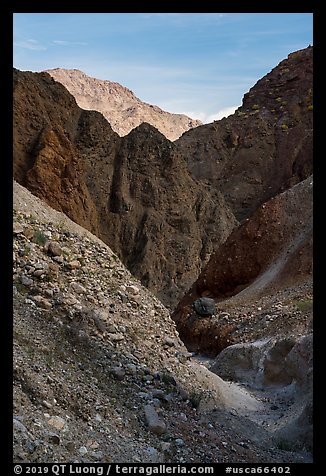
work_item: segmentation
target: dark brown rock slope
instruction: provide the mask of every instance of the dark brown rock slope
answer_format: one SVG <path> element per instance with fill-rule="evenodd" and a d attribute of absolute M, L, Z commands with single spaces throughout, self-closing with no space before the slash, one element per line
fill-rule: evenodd
<path fill-rule="evenodd" d="M 214 299 L 223 306 L 224 300 L 233 296 L 232 303 L 253 302 L 265 295 L 273 294 L 282 289 L 312 281 L 312 177 L 309 178 L 265 203 L 243 224 L 234 230 L 225 242 L 215 252 L 195 283 L 179 304 L 173 316 L 182 340 L 193 348 L 199 348 L 215 355 L 230 343 L 230 333 L 236 329 L 236 324 L 229 319 L 200 318 L 193 309 L 193 301 L 202 296 L 206 296 Z"/>
<path fill-rule="evenodd" d="M 54 208 L 74 218 L 76 222 L 86 227 L 94 233 L 98 233 L 97 213 L 84 180 L 86 171 L 79 151 L 73 143 L 82 113 L 73 97 L 69 94 L 63 86 L 57 84 L 46 74 L 37 75 L 33 73 L 14 70 L 14 112 L 13 135 L 13 171 L 15 179 L 49 204 Z"/>
<path fill-rule="evenodd" d="M 167 305 L 175 305 L 180 297 L 196 278 L 215 247 L 227 237 L 236 223 L 233 214 L 225 207 L 222 195 L 218 192 L 210 193 L 189 174 L 185 160 L 175 146 L 153 127 L 144 123 L 124 138 L 119 137 L 100 113 L 81 110 L 66 89 L 45 73 L 20 72 L 16 70 L 14 74 L 14 176 L 16 180 L 57 210 L 63 211 L 72 219 L 99 236 L 114 249 L 133 273 Z"/>
<path fill-rule="evenodd" d="M 270 198 L 309 176 L 312 172 L 312 151 L 313 125 L 312 121 L 313 61 L 313 48 L 309 47 L 291 54 L 268 74 L 258 81 L 254 87 L 244 96 L 242 105 L 232 116 L 208 125 L 201 126 L 184 134 L 176 143 L 187 159 L 189 169 L 194 177 L 211 185 L 222 193 L 238 220 L 242 221 L 253 213 L 257 207 Z"/>
<path fill-rule="evenodd" d="M 176 297 L 180 295 L 180 290 L 192 284 L 194 276 L 199 274 L 203 264 L 210 256 L 215 246 L 225 240 L 235 224 L 234 217 L 225 206 L 223 198 L 219 193 L 210 194 L 189 176 L 184 159 L 172 144 L 167 142 L 164 136 L 149 124 L 143 124 L 129 134 L 123 142 L 115 158 L 114 171 L 108 182 L 110 192 L 108 210 L 110 225 L 107 240 L 118 253 L 131 272 L 140 277 L 143 284 L 156 292 L 157 296 L 165 302 L 176 303 Z M 101 233 L 105 236 L 104 228 Z"/>

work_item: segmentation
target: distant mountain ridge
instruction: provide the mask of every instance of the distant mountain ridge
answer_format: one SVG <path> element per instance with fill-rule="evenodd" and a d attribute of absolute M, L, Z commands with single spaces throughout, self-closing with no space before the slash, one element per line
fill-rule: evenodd
<path fill-rule="evenodd" d="M 170 140 L 173 141 L 177 139 L 185 132 L 202 124 L 201 121 L 193 119 L 183 114 L 174 114 L 163 110 L 157 106 L 146 103 L 142 101 L 129 89 L 116 82 L 94 78 L 77 69 L 68 69 L 57 68 L 44 71 L 50 74 L 57 81 L 64 85 L 67 89 L 75 98 L 78 105 L 82 108 L 88 110 L 94 110 L 103 114 L 110 124 L 113 130 L 121 136 L 125 136 L 133 129 L 144 122 L 151 124 Z"/>

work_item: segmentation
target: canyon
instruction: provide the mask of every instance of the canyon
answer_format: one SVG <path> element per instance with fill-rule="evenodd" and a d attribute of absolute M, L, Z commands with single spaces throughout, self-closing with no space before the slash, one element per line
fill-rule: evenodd
<path fill-rule="evenodd" d="M 75 96 L 51 76 L 55 70 L 39 73 L 13 71 L 14 272 L 14 461 L 143 462 L 213 463 L 224 462 L 312 462 L 313 316 L 313 47 L 291 53 L 244 95 L 242 104 L 233 115 L 206 125 L 197 125 L 171 141 L 144 117 L 124 135 L 100 113 L 100 104 L 90 103 L 81 109 L 76 87 Z M 110 82 L 89 81 L 73 70 L 92 90 L 98 86 L 97 99 Z"/>

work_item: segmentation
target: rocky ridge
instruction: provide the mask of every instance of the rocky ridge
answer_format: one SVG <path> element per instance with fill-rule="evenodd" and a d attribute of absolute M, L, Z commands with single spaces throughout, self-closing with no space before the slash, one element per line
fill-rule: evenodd
<path fill-rule="evenodd" d="M 14 462 L 203 462 L 308 462 L 311 456 L 301 450 L 285 449 L 280 438 L 274 439 L 271 430 L 254 422 L 253 415 L 264 411 L 264 398 L 256 397 L 236 384 L 224 381 L 196 362 L 181 342 L 173 322 L 164 306 L 127 271 L 113 252 L 103 242 L 59 212 L 52 209 L 15 182 L 14 187 L 14 429 Z"/>
<path fill-rule="evenodd" d="M 172 141 L 176 140 L 185 132 L 202 124 L 199 120 L 192 119 L 183 114 L 175 114 L 167 112 L 157 106 L 145 103 L 135 96 L 132 91 L 118 83 L 106 80 L 100 80 L 89 76 L 77 69 L 71 69 L 56 68 L 44 71 L 52 76 L 55 80 L 64 85 L 67 89 L 75 98 L 78 104 L 82 109 L 98 111 L 103 114 L 110 124 L 113 130 L 121 136 L 127 135 L 130 131 L 144 122 L 149 123 L 162 133 L 167 138 Z"/>
<path fill-rule="evenodd" d="M 247 218 L 263 203 L 311 175 L 313 168 L 313 46 L 290 54 L 266 75 L 257 82 L 244 96 L 241 107 L 231 116 L 197 128 L 184 134 L 176 143 L 186 159 L 192 176 L 222 193 L 228 205 L 240 222 Z"/>

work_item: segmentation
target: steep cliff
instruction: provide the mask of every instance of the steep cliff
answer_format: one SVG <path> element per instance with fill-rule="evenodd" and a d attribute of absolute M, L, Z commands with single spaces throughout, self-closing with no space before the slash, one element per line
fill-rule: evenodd
<path fill-rule="evenodd" d="M 187 159 L 189 169 L 193 177 L 211 185 L 215 189 L 221 191 L 238 220 L 243 221 L 260 205 L 272 197 L 309 176 L 312 172 L 313 148 L 313 48 L 309 47 L 291 54 L 264 77 L 244 96 L 242 106 L 231 116 L 208 125 L 201 126 L 184 134 L 176 143 Z"/>

